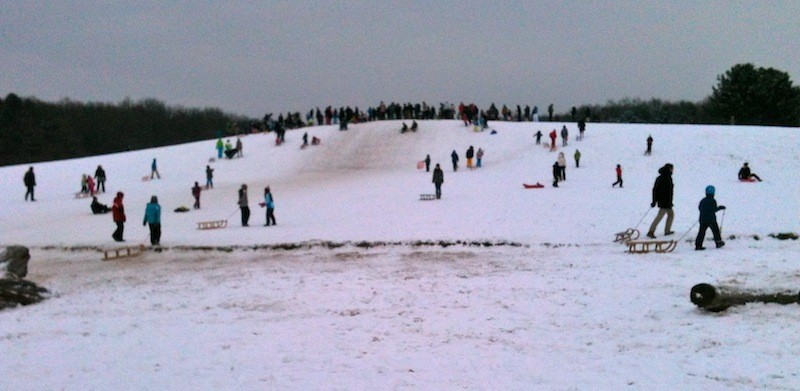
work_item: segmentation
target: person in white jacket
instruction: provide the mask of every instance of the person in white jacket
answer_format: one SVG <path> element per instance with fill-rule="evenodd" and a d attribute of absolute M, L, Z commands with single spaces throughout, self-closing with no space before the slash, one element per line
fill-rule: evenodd
<path fill-rule="evenodd" d="M 565 157 L 563 152 L 559 152 L 559 154 L 557 160 L 560 172 L 560 180 L 565 182 L 566 178 L 566 165 L 567 165 Z"/>

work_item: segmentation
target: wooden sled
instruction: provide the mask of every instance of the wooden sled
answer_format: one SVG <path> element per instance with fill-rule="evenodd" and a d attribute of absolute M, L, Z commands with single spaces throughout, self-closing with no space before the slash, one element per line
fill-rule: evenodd
<path fill-rule="evenodd" d="M 146 182 L 151 180 L 151 177 L 149 176 L 143 176 L 142 179 L 143 182 Z"/>
<path fill-rule="evenodd" d="M 435 194 L 420 194 L 420 200 L 435 200 L 436 198 Z"/>
<path fill-rule="evenodd" d="M 625 243 L 629 246 L 628 253 L 650 253 L 648 252 L 663 253 L 672 252 L 677 246 L 677 241 L 634 241 L 632 240 Z"/>
<path fill-rule="evenodd" d="M 543 186 L 542 184 L 537 182 L 536 184 L 529 184 L 523 183 L 523 187 L 526 189 L 531 189 L 544 188 L 544 184 Z"/>
<path fill-rule="evenodd" d="M 214 229 L 218 229 L 225 228 L 227 225 L 227 220 L 219 220 L 215 221 L 209 221 L 199 222 L 197 223 L 198 225 L 197 229 L 201 230 Z"/>
<path fill-rule="evenodd" d="M 79 193 L 75 193 L 75 199 L 81 199 L 90 197 L 90 194 L 87 192 L 77 192 Z"/>
<path fill-rule="evenodd" d="M 121 247 L 113 249 L 109 249 L 103 250 L 104 254 L 103 260 L 106 261 L 116 259 L 124 258 L 133 257 L 141 255 L 144 251 L 144 245 L 140 244 L 139 246 L 135 246 Z"/>
<path fill-rule="evenodd" d="M 641 233 L 637 230 L 632 228 L 630 228 L 625 231 L 616 233 L 615 236 L 614 242 L 626 242 L 638 239 Z"/>

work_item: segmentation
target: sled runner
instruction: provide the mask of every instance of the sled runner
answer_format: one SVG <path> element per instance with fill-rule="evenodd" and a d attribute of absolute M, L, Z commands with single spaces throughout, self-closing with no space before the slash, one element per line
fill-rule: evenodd
<path fill-rule="evenodd" d="M 650 253 L 648 252 L 663 253 L 672 252 L 677 246 L 677 241 L 634 241 L 632 240 L 625 243 L 629 248 L 628 252 L 631 253 Z"/>
<path fill-rule="evenodd" d="M 436 198 L 435 194 L 420 194 L 420 200 L 435 200 Z"/>
<path fill-rule="evenodd" d="M 627 242 L 632 240 L 636 240 L 640 236 L 640 232 L 636 229 L 630 228 L 625 231 L 616 233 L 615 236 L 614 242 Z"/>
<path fill-rule="evenodd" d="M 104 255 L 103 260 L 105 261 L 123 258 L 133 257 L 141 255 L 144 251 L 144 245 L 140 244 L 139 246 L 133 246 L 121 247 L 110 249 L 103 250 Z"/>
<path fill-rule="evenodd" d="M 199 222 L 197 223 L 198 225 L 197 229 L 201 230 L 225 228 L 227 225 L 227 220 L 218 220 L 214 221 L 209 221 Z"/>
<path fill-rule="evenodd" d="M 544 188 L 544 185 L 540 184 L 542 183 L 537 182 L 536 184 L 529 184 L 523 183 L 523 187 L 526 189 L 531 189 Z"/>

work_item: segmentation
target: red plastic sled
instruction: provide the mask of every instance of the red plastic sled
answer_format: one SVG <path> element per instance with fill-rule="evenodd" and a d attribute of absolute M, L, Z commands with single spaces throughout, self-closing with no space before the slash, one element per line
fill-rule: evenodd
<path fill-rule="evenodd" d="M 537 182 L 536 184 L 527 184 L 523 183 L 523 185 L 525 189 L 529 189 L 544 188 L 544 184 L 543 186 L 542 184 Z"/>
<path fill-rule="evenodd" d="M 744 179 L 739 179 L 740 182 L 754 182 L 757 180 L 753 178 L 742 178 Z"/>

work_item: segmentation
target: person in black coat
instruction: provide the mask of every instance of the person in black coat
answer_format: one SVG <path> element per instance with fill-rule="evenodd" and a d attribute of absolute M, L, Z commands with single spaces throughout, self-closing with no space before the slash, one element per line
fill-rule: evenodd
<path fill-rule="evenodd" d="M 444 181 L 443 172 L 438 163 L 437 163 L 434 169 L 433 174 L 432 181 L 435 186 L 435 190 L 436 198 L 439 199 L 441 198 L 441 186 Z"/>
<path fill-rule="evenodd" d="M 558 187 L 558 183 L 561 177 L 561 169 L 558 163 L 558 161 L 556 161 L 553 166 L 553 170 L 552 171 L 554 180 L 553 183 L 553 187 Z"/>
<path fill-rule="evenodd" d="M 658 205 L 659 211 L 655 219 L 652 223 L 646 235 L 650 238 L 655 238 L 655 229 L 665 214 L 667 217 L 665 228 L 665 235 L 670 235 L 674 233 L 671 228 L 674 217 L 673 206 L 673 194 L 674 186 L 672 178 L 673 169 L 673 165 L 668 163 L 659 170 L 659 175 L 656 179 L 652 191 L 652 198 L 651 207 Z"/>
<path fill-rule="evenodd" d="M 745 162 L 739 172 L 738 175 L 739 180 L 746 181 L 751 180 L 749 179 L 754 178 L 760 182 L 761 181 L 762 181 L 760 177 L 754 173 L 752 173 L 750 168 L 749 167 L 747 162 Z"/>
<path fill-rule="evenodd" d="M 90 207 L 92 211 L 93 214 L 104 214 L 109 212 L 110 210 L 107 205 L 102 204 L 98 201 L 97 197 L 93 197 L 93 200 Z"/>
<path fill-rule="evenodd" d="M 458 166 L 457 165 L 459 158 L 457 153 L 454 149 L 451 154 L 451 158 L 453 166 L 453 170 L 454 172 L 457 171 Z"/>
<path fill-rule="evenodd" d="M 33 167 L 31 166 L 24 176 L 23 181 L 26 188 L 25 200 L 27 201 L 29 194 L 31 201 L 35 201 L 34 192 L 34 187 L 36 186 L 35 175 L 33 171 Z"/>
<path fill-rule="evenodd" d="M 105 193 L 105 188 L 106 174 L 104 170 L 101 165 L 98 165 L 94 176 L 97 181 L 96 187 L 97 191 L 97 192 L 101 192 Z"/>
<path fill-rule="evenodd" d="M 543 135 L 541 131 L 539 129 L 535 135 L 534 135 L 536 139 L 536 145 L 540 145 L 540 142 Z"/>

